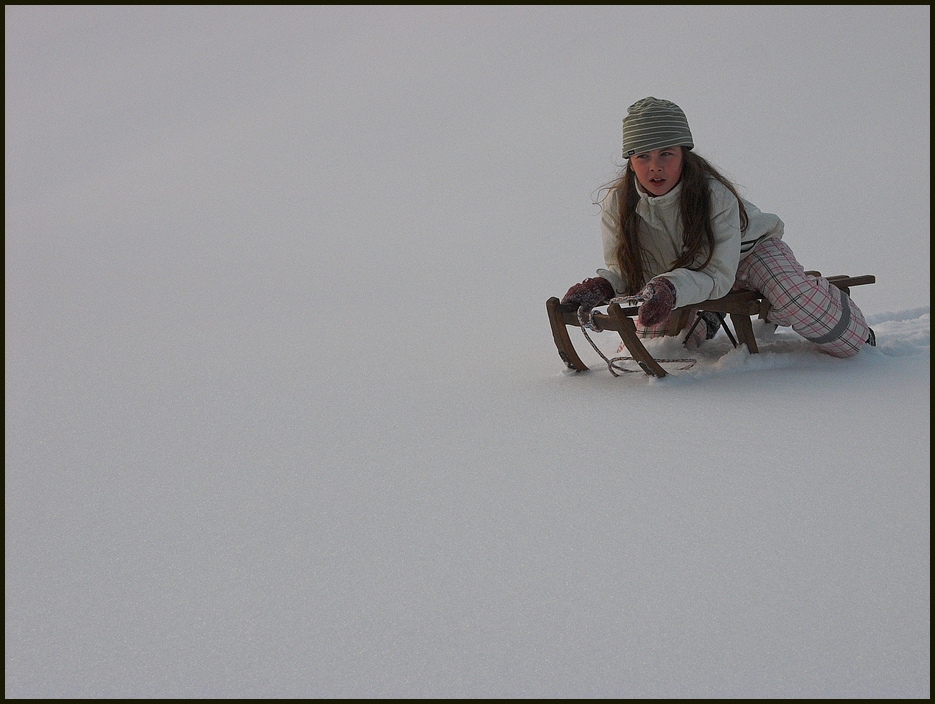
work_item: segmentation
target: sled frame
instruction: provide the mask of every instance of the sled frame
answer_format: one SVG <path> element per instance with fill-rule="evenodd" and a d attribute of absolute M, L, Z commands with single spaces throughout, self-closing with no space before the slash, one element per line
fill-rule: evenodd
<path fill-rule="evenodd" d="M 766 319 L 770 305 L 763 295 L 756 291 L 737 290 L 719 298 L 673 310 L 670 316 L 667 336 L 678 336 L 702 312 L 716 313 L 735 347 L 745 344 L 750 354 L 759 353 L 753 330 L 752 317 Z M 621 307 L 617 302 L 612 302 L 605 313 L 593 312 L 591 318 L 597 328 L 617 332 L 632 357 L 646 374 L 660 378 L 668 374 L 646 349 L 637 333 L 633 319 L 638 313 L 638 306 Z M 568 326 L 581 328 L 576 307 L 561 304 L 557 297 L 547 299 L 546 306 L 554 341 L 561 359 L 569 369 L 579 372 L 589 370 L 575 349 L 568 332 Z M 851 287 L 875 283 L 875 275 L 852 276 L 838 275 L 825 277 L 829 282 L 849 295 Z M 725 316 L 729 316 L 736 335 L 736 341 L 726 327 Z M 820 277 L 820 271 L 807 271 L 808 275 Z"/>

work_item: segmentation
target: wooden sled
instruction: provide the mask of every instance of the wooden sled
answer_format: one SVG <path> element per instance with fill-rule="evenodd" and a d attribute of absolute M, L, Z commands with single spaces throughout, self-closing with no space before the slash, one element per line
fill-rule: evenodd
<path fill-rule="evenodd" d="M 735 347 L 744 344 L 752 355 L 759 353 L 752 326 L 753 315 L 765 320 L 769 310 L 769 304 L 759 291 L 732 291 L 723 297 L 673 310 L 670 316 L 667 336 L 679 336 L 700 312 L 709 312 L 716 314 Z M 617 302 L 612 302 L 605 313 L 593 312 L 592 320 L 602 330 L 611 330 L 619 334 L 629 353 L 646 374 L 661 378 L 668 374 L 645 348 L 637 333 L 633 319 L 638 313 L 638 306 L 621 307 Z M 576 307 L 562 305 L 557 297 L 550 297 L 546 304 L 554 340 L 560 357 L 568 368 L 580 372 L 588 369 L 575 350 L 568 332 L 568 326 L 581 327 Z M 875 283 L 875 275 L 854 276 L 840 275 L 827 277 L 828 281 L 849 295 L 851 287 Z M 726 325 L 726 315 L 729 315 L 736 334 L 736 340 Z M 818 271 L 808 271 L 809 276 L 822 276 Z"/>

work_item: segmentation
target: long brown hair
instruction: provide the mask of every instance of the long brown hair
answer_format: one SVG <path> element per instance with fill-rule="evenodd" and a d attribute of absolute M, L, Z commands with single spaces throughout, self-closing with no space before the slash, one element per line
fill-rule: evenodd
<path fill-rule="evenodd" d="M 704 269 L 710 262 L 713 255 L 715 240 L 711 219 L 711 196 L 709 179 L 714 178 L 725 186 L 737 198 L 740 209 L 740 222 L 742 232 L 746 230 L 748 223 L 747 213 L 734 186 L 706 160 L 688 149 L 682 148 L 682 160 L 680 207 L 684 247 L 672 268 Z M 619 218 L 621 233 L 615 254 L 616 260 L 627 285 L 627 295 L 634 295 L 642 289 L 646 282 L 642 248 L 639 242 L 640 215 L 636 212 L 640 197 L 636 187 L 636 175 L 627 165 L 621 176 L 608 187 L 618 192 Z"/>

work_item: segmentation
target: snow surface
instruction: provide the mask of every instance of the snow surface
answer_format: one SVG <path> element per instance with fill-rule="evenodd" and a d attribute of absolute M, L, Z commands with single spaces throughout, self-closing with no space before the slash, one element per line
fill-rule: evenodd
<path fill-rule="evenodd" d="M 6 697 L 930 697 L 930 6 L 468 7 L 5 7 L 6 278 L 5 691 Z M 613 378 L 575 329 L 573 339 L 591 372 L 565 372 L 552 343 L 544 303 L 602 265 L 594 195 L 620 165 L 620 120 L 629 104 L 648 95 L 675 100 L 688 114 L 698 151 L 718 164 L 756 205 L 784 218 L 787 241 L 807 268 L 879 278 L 853 292 L 880 342 L 849 361 L 822 356 L 790 331 L 759 328 L 761 355 L 733 349 L 722 334 L 701 350 L 695 368 L 657 381 L 639 373 Z"/>

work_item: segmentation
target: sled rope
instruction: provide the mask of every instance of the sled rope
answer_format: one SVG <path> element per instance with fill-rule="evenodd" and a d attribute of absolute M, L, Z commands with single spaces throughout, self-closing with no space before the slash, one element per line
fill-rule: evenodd
<path fill-rule="evenodd" d="M 631 296 L 621 296 L 613 298 L 608 301 L 608 305 L 615 302 L 622 307 L 626 307 L 639 306 L 649 298 L 639 295 L 633 295 Z"/>
<path fill-rule="evenodd" d="M 585 338 L 594 350 L 606 363 L 611 374 L 616 377 L 620 376 L 618 372 L 633 373 L 646 370 L 640 369 L 629 369 L 618 364 L 620 362 L 639 362 L 630 356 L 620 356 L 609 358 L 600 350 L 588 334 L 587 329 L 596 332 L 603 332 L 594 319 L 592 311 L 586 310 L 583 306 L 578 309 L 577 314 L 580 327 Z M 686 365 L 678 368 L 679 371 L 690 369 L 697 361 L 692 358 L 682 358 L 678 359 L 656 359 L 659 364 L 681 363 Z M 626 296 L 612 299 L 611 302 L 624 302 L 628 305 L 636 305 L 646 300 L 637 296 Z M 624 348 L 625 344 L 621 343 L 619 351 Z"/>

